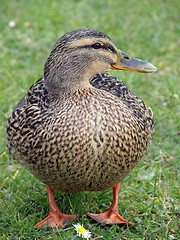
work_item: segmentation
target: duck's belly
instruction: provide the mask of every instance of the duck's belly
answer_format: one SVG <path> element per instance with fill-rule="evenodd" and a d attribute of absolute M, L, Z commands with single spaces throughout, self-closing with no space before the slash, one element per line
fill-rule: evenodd
<path fill-rule="evenodd" d="M 116 109 L 110 114 L 105 114 L 99 113 L 88 115 L 89 111 L 79 114 L 62 115 L 58 121 L 50 123 L 45 121 L 43 125 L 36 128 L 36 132 L 31 132 L 24 138 L 20 137 L 11 144 L 11 152 L 15 159 L 23 165 L 37 178 L 52 188 L 67 192 L 102 190 L 112 187 L 124 179 L 127 175 L 136 165 L 145 152 L 151 140 L 151 130 L 147 123 L 143 124 L 128 113 Z M 26 129 L 22 127 L 21 132 L 21 136 Z"/>

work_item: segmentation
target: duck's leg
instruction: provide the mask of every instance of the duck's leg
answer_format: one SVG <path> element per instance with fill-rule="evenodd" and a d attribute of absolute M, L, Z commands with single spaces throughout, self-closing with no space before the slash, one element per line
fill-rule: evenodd
<path fill-rule="evenodd" d="M 46 185 L 46 186 L 48 193 L 50 207 L 50 211 L 48 216 L 44 219 L 35 225 L 34 227 L 39 227 L 43 225 L 53 227 L 51 228 L 58 227 L 64 228 L 65 227 L 77 217 L 78 216 L 73 215 L 69 215 L 61 213 L 54 200 L 54 189 L 53 189 Z"/>
<path fill-rule="evenodd" d="M 118 200 L 120 187 L 121 183 L 120 183 L 113 187 L 113 199 L 112 203 L 110 207 L 106 212 L 99 214 L 97 214 L 87 213 L 87 215 L 96 221 L 104 225 L 109 224 L 127 224 L 126 220 L 119 215 L 118 206 Z M 130 225 L 133 223 L 129 222 L 128 223 Z"/>

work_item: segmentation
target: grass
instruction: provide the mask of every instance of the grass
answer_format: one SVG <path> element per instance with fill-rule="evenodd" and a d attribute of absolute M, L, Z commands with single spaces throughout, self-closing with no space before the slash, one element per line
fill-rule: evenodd
<path fill-rule="evenodd" d="M 107 209 L 112 201 L 112 189 L 101 192 L 88 192 L 78 193 L 68 196 L 60 192 L 55 192 L 57 203 L 61 210 L 67 213 L 73 212 L 82 214 L 82 218 L 75 221 L 82 224 L 93 233 L 92 239 L 165 239 L 180 239 L 179 224 L 180 207 L 179 200 L 179 161 L 180 157 L 179 148 L 180 120 L 179 116 L 180 108 L 179 92 L 180 87 L 178 74 L 179 60 L 179 17 L 180 5 L 178 0 L 169 1 L 165 0 L 153 1 L 141 0 L 123 1 L 103 0 L 52 1 L 34 0 L 29 1 L 21 0 L 1 0 L 0 17 L 1 34 L 0 39 L 0 47 L 1 51 L 0 58 L 1 65 L 0 70 L 1 77 L 0 86 L 0 186 L 0 239 L 78 239 L 72 224 L 66 229 L 47 230 L 43 231 L 32 227 L 48 214 L 48 201 L 45 186 L 11 158 L 6 147 L 4 131 L 7 117 L 20 99 L 37 79 L 42 76 L 44 62 L 58 38 L 66 32 L 75 29 L 85 27 L 94 27 L 107 33 L 113 40 L 119 48 L 133 56 L 149 61 L 159 68 L 158 74 L 140 74 L 129 72 L 111 72 L 115 75 L 124 80 L 125 83 L 153 109 L 156 127 L 154 139 L 146 155 L 130 175 L 123 181 L 120 194 L 119 209 L 123 217 L 134 223 L 131 227 L 120 227 L 116 225 L 105 227 L 101 227 L 83 214 L 88 211 L 100 212 Z M 8 24 L 12 19 L 16 24 L 14 28 L 10 28 Z"/>

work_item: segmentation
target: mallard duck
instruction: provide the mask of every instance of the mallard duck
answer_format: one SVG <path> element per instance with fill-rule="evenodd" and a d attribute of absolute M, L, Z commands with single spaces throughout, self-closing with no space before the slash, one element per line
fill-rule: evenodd
<path fill-rule="evenodd" d="M 76 30 L 67 33 L 58 40 L 47 59 L 44 66 L 44 75 L 31 86 L 27 93 L 19 102 L 7 120 L 6 129 L 6 137 L 7 145 L 12 156 L 32 174 L 46 185 L 49 197 L 50 212 L 47 217 L 34 226 L 49 225 L 53 227 L 64 227 L 78 217 L 61 213 L 54 200 L 54 189 L 64 192 L 97 191 L 113 188 L 113 199 L 112 204 L 106 212 L 101 214 L 87 213 L 88 216 L 103 224 L 126 224 L 126 220 L 119 215 L 118 208 L 118 198 L 121 181 L 129 174 L 143 156 L 151 142 L 154 130 L 154 123 L 152 110 L 119 79 L 107 73 L 112 69 L 127 70 L 146 73 L 156 72 L 157 68 L 151 64 L 134 58 L 119 50 L 106 34 L 96 29 L 88 28 Z"/>

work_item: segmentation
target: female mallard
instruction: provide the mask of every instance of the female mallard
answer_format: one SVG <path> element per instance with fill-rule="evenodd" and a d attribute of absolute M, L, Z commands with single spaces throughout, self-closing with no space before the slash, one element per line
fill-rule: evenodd
<path fill-rule="evenodd" d="M 127 222 L 118 214 L 118 196 L 121 182 L 132 170 L 143 156 L 151 141 L 154 129 L 153 112 L 142 100 L 129 90 L 127 86 L 120 80 L 104 72 L 114 69 L 127 70 L 148 73 L 157 71 L 156 67 L 149 63 L 131 57 L 118 49 L 106 34 L 95 29 L 88 28 L 76 30 L 66 34 L 57 41 L 44 66 L 44 76 L 35 83 L 17 105 L 7 121 L 6 130 L 7 145 L 13 157 L 36 177 L 47 185 L 50 207 L 50 215 L 36 225 L 48 224 L 53 227 L 58 226 L 63 227 L 73 220 L 74 216 L 61 213 L 54 201 L 54 188 L 63 192 L 94 191 L 104 190 L 113 187 L 113 203 L 106 213 L 99 214 L 87 213 L 90 217 L 104 224 L 116 223 L 121 224 Z"/>

